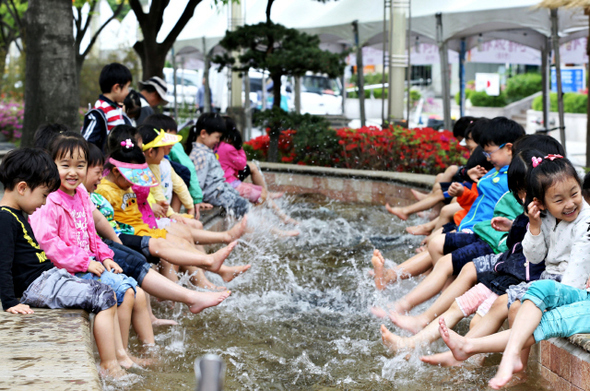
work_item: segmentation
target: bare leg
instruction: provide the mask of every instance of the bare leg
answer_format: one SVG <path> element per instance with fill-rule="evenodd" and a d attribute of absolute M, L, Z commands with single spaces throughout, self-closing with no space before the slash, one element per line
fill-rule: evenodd
<path fill-rule="evenodd" d="M 417 190 L 413 189 L 410 189 L 414 197 L 417 201 L 419 201 L 427 197 L 430 193 L 431 192 L 427 193 L 421 192 Z"/>
<path fill-rule="evenodd" d="M 101 376 L 108 376 L 116 378 L 123 376 L 125 372 L 121 367 L 117 359 L 115 344 L 115 336 L 117 332 L 120 339 L 120 332 L 115 326 L 116 305 L 106 310 L 100 312 L 96 314 L 94 322 L 93 332 L 100 358 L 100 372 Z"/>
<path fill-rule="evenodd" d="M 410 215 L 433 207 L 444 200 L 444 196 L 442 190 L 439 188 L 430 195 L 422 200 L 415 203 L 411 205 L 403 207 L 392 207 L 388 204 L 386 204 L 386 208 L 390 213 L 395 215 L 401 219 L 406 220 Z"/>
<path fill-rule="evenodd" d="M 188 306 L 191 313 L 197 313 L 208 307 L 215 306 L 219 304 L 229 296 L 230 292 L 228 291 L 218 293 L 214 292 L 196 292 L 185 288 L 173 283 L 161 275 L 151 270 L 150 270 L 143 280 L 142 286 L 147 292 L 151 292 L 155 296 L 165 300 L 170 300 L 183 303 Z"/>
<path fill-rule="evenodd" d="M 441 212 L 433 230 L 437 230 L 441 228 L 445 224 L 453 222 L 454 217 L 455 213 L 461 210 L 463 208 L 456 202 L 452 203 L 444 206 L 441 210 Z"/>
<path fill-rule="evenodd" d="M 395 282 L 398 279 L 406 279 L 410 277 L 419 275 L 429 270 L 432 266 L 428 252 L 418 253 L 400 265 L 393 269 L 385 269 L 384 264 L 385 260 L 379 250 L 374 250 L 372 261 L 374 268 L 374 276 L 377 289 L 381 290 L 385 288 L 387 284 Z"/>
<path fill-rule="evenodd" d="M 171 282 L 175 283 L 179 280 L 177 274 L 179 270 L 179 267 L 168 262 L 162 259 L 161 258 L 159 265 L 159 270 L 160 274 L 171 281 Z"/>
<path fill-rule="evenodd" d="M 416 226 L 408 227 L 406 229 L 407 232 L 413 235 L 429 235 L 435 227 L 440 217 L 438 218 L 433 220 L 427 223 Z"/>
<path fill-rule="evenodd" d="M 178 324 L 176 321 L 167 319 L 160 319 L 155 316 L 152 309 L 150 297 L 148 293 L 144 292 L 146 296 L 146 302 L 149 315 L 152 327 L 167 326 L 173 326 Z M 158 273 L 151 270 L 149 271 L 154 274 L 159 276 L 165 280 L 175 285 L 169 280 L 164 277 Z"/>
<path fill-rule="evenodd" d="M 128 344 L 130 324 L 131 324 L 132 311 L 134 306 L 135 298 L 135 292 L 130 287 L 126 292 L 124 296 L 123 302 L 119 306 L 117 310 L 120 330 L 120 332 L 124 349 L 127 350 Z"/>
<path fill-rule="evenodd" d="M 171 201 L 170 206 L 176 213 L 179 213 L 182 205 L 180 198 L 175 194 L 174 193 Z"/>
<path fill-rule="evenodd" d="M 154 334 L 148 310 L 146 296 L 143 290 L 138 287 L 136 292 L 135 297 L 131 320 L 135 331 L 139 339 L 143 344 L 154 345 L 155 343 Z"/>
<path fill-rule="evenodd" d="M 428 242 L 428 251 L 432 259 L 434 264 L 445 255 L 444 252 L 444 245 L 446 238 L 446 234 L 440 234 L 432 237 Z"/>
<path fill-rule="evenodd" d="M 218 271 L 223 263 L 237 243 L 235 241 L 213 254 L 208 255 L 201 252 L 194 248 L 191 249 L 190 243 L 189 243 L 174 235 L 168 234 L 166 240 L 158 239 L 151 239 L 149 242 L 149 249 L 151 254 L 164 259 L 173 264 L 183 266 L 197 266 L 212 271 Z"/>
<path fill-rule="evenodd" d="M 190 280 L 193 285 L 199 288 L 205 289 L 213 291 L 222 291 L 228 289 L 223 286 L 217 286 L 210 281 L 206 276 L 203 270 L 194 266 L 182 266 L 179 271 L 186 272 L 190 275 Z"/>
<path fill-rule="evenodd" d="M 477 273 L 473 261 L 464 266 L 459 275 L 442 293 L 432 305 L 422 314 L 415 316 L 411 316 L 394 313 L 389 314 L 391 321 L 400 328 L 407 330 L 413 333 L 417 333 L 430 323 L 440 314 L 446 311 L 454 303 L 456 298 L 469 290 L 477 281 Z"/>
<path fill-rule="evenodd" d="M 397 313 L 404 313 L 410 310 L 416 306 L 431 298 L 441 291 L 447 279 L 452 275 L 453 269 L 450 255 L 442 259 L 435 265 L 431 273 L 415 287 L 412 291 L 396 302 L 394 308 Z"/>

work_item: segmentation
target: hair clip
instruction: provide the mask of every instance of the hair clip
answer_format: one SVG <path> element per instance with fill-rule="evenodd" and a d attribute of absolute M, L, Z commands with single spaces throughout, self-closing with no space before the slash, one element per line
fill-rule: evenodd
<path fill-rule="evenodd" d="M 539 157 L 532 157 L 532 164 L 535 169 L 543 160 L 543 158 Z"/>
<path fill-rule="evenodd" d="M 555 159 L 559 159 L 563 158 L 563 156 L 558 154 L 550 154 L 546 156 L 545 155 L 545 159 L 550 159 L 548 160 L 554 161 Z"/>
<path fill-rule="evenodd" d="M 132 139 L 126 139 L 125 141 L 121 141 L 121 146 L 125 147 L 125 148 L 129 149 L 133 147 L 134 147 L 134 145 L 131 140 Z"/>

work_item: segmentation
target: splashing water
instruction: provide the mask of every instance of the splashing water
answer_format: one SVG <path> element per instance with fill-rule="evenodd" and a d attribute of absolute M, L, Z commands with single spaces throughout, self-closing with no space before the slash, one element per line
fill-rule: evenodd
<path fill-rule="evenodd" d="M 142 379 L 107 385 L 109 389 L 187 390 L 195 387 L 193 365 L 194 359 L 210 352 L 221 356 L 226 364 L 225 390 L 485 390 L 497 367 L 447 369 L 428 366 L 418 360 L 422 354 L 446 350 L 441 342 L 417 350 L 409 354 L 389 355 L 381 343 L 380 324 L 385 323 L 392 331 L 404 336 L 408 334 L 371 315 L 368 308 L 375 305 L 384 305 L 404 295 L 418 283 L 414 278 L 395 284 L 383 292 L 377 292 L 368 271 L 372 268 L 370 260 L 374 248 L 380 248 L 390 266 L 411 257 L 422 238 L 405 234 L 405 225 L 417 223 L 417 219 L 401 223 L 393 218 L 381 207 L 362 204 L 344 204 L 311 197 L 301 196 L 281 201 L 281 207 L 299 222 L 300 235 L 295 238 L 279 238 L 271 232 L 271 228 L 292 229 L 279 223 L 278 219 L 268 210 L 258 208 L 248 215 L 248 226 L 255 231 L 244 236 L 227 261 L 227 265 L 252 264 L 252 269 L 227 284 L 217 276 L 207 273 L 210 280 L 216 285 L 226 285 L 233 293 L 224 303 L 193 316 L 181 304 L 157 303 L 152 300 L 156 317 L 176 319 L 180 326 L 155 330 L 159 363 L 138 375 Z M 540 390 L 542 386 L 530 380 L 514 390 Z M 133 355 L 141 350 L 131 339 L 130 345 Z M 422 312 L 431 301 L 416 309 Z"/>

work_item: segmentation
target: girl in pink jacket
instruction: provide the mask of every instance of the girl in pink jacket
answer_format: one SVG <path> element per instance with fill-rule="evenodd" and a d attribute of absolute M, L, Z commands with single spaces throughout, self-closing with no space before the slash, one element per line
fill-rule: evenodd
<path fill-rule="evenodd" d="M 41 248 L 56 267 L 64 269 L 80 278 L 97 280 L 110 286 L 116 293 L 118 305 L 118 318 L 124 347 L 127 348 L 129 329 L 131 321 L 140 340 L 147 345 L 155 343 L 145 295 L 134 279 L 123 274 L 121 268 L 112 259 L 113 253 L 103 241 L 98 237 L 94 223 L 93 213 L 99 213 L 91 201 L 83 183 L 87 173 L 88 145 L 81 135 L 73 132 L 66 132 L 51 146 L 51 155 L 59 171 L 61 183 L 59 189 L 48 196 L 46 204 L 30 216 L 30 223 Z"/>

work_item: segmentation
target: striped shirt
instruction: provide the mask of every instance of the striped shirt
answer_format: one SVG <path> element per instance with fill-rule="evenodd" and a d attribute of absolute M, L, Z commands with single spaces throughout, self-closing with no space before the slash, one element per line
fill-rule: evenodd
<path fill-rule="evenodd" d="M 105 115 L 107 119 L 107 134 L 116 126 L 125 124 L 123 117 L 123 113 L 122 108 L 112 101 L 107 98 L 103 95 L 100 95 L 94 106 L 94 108 L 100 109 Z"/>

